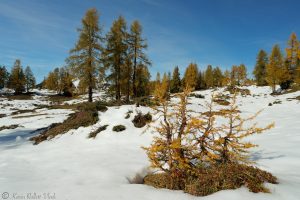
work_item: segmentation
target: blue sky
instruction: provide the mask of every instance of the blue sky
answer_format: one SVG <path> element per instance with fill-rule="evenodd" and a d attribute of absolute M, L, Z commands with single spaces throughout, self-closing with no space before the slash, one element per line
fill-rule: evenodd
<path fill-rule="evenodd" d="M 299 14 L 300 2 L 295 0 L 171 0 L 0 0 L 0 65 L 11 67 L 17 58 L 21 59 L 23 67 L 30 65 L 39 82 L 52 69 L 63 65 L 69 51 L 74 45 L 78 37 L 76 29 L 80 27 L 81 19 L 88 8 L 95 7 L 100 13 L 100 23 L 106 33 L 112 23 L 119 15 L 123 15 L 129 24 L 136 18 L 142 23 L 144 30 L 144 35 L 147 39 L 149 47 L 147 52 L 153 64 L 150 70 L 154 78 L 157 71 L 171 71 L 177 64 L 181 69 L 182 74 L 187 65 L 191 62 L 196 62 L 202 70 L 209 64 L 220 67 L 224 69 L 229 68 L 234 64 L 244 63 L 249 69 L 249 75 L 253 68 L 258 50 L 262 48 L 269 52 L 275 43 L 279 44 L 284 51 L 286 42 L 291 32 L 300 33 L 300 27 Z"/>

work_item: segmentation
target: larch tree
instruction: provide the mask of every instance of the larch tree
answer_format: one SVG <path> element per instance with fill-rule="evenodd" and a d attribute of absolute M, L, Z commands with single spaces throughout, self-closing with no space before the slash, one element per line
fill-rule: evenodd
<path fill-rule="evenodd" d="M 205 73 L 205 83 L 207 88 L 210 88 L 214 86 L 214 80 L 213 73 L 213 69 L 211 65 L 208 65 L 206 70 Z"/>
<path fill-rule="evenodd" d="M 200 70 L 199 70 L 197 78 L 197 83 L 196 90 L 198 90 L 205 89 L 206 85 L 205 84 L 205 76 L 204 76 L 205 74 Z"/>
<path fill-rule="evenodd" d="M 295 72 L 297 68 L 300 64 L 300 45 L 296 35 L 297 34 L 293 32 L 290 37 L 288 41 L 288 46 L 286 49 L 286 58 L 288 66 L 288 69 L 291 76 L 295 75 Z"/>
<path fill-rule="evenodd" d="M 268 63 L 268 57 L 267 53 L 263 50 L 260 50 L 258 54 L 256 60 L 256 64 L 253 73 L 255 77 L 255 80 L 258 86 L 263 86 L 267 85 L 266 76 L 266 70 Z"/>
<path fill-rule="evenodd" d="M 295 73 L 295 77 L 294 80 L 297 85 L 300 86 L 300 66 L 298 66 Z"/>
<path fill-rule="evenodd" d="M 146 148 L 144 147 L 151 162 L 151 166 L 162 171 L 167 173 L 170 179 L 168 182 L 167 188 L 172 189 L 182 189 L 177 187 L 179 182 L 185 178 L 186 174 L 192 166 L 190 160 L 193 156 L 189 154 L 191 147 L 188 142 L 189 140 L 187 136 L 190 132 L 190 122 L 187 109 L 189 89 L 185 89 L 183 93 L 179 93 L 176 95 L 179 99 L 179 103 L 174 104 L 170 102 L 162 91 L 165 89 L 164 82 L 158 86 L 157 100 L 160 105 L 159 107 L 153 107 L 159 117 L 159 125 L 153 127 L 158 136 L 154 138 L 153 142 L 150 146 Z"/>
<path fill-rule="evenodd" d="M 122 100 L 121 99 L 121 90 L 122 70 L 123 70 L 125 65 L 126 65 L 126 60 L 128 57 L 128 49 L 127 38 L 128 38 L 126 22 L 124 18 L 125 17 L 120 16 L 117 20 L 114 21 L 112 26 L 109 32 L 106 37 L 107 43 L 104 52 L 104 60 L 106 68 L 109 68 L 111 72 L 107 79 L 113 83 L 112 86 L 111 90 L 115 93 L 115 99 L 118 101 Z M 130 77 L 125 77 L 128 78 Z"/>
<path fill-rule="evenodd" d="M 24 73 L 21 64 L 21 62 L 18 58 L 15 62 L 10 74 L 9 82 L 9 86 L 10 88 L 15 90 L 15 94 L 21 94 L 25 89 L 25 83 L 26 81 Z"/>
<path fill-rule="evenodd" d="M 196 88 L 197 84 L 198 68 L 197 64 L 193 63 L 190 63 L 188 67 L 186 69 L 184 76 L 184 83 L 185 87 L 188 87 L 193 89 L 194 90 Z"/>
<path fill-rule="evenodd" d="M 137 86 L 136 82 L 137 76 L 137 67 L 140 63 L 141 64 L 147 67 L 147 66 L 151 64 L 147 56 L 144 51 L 147 49 L 147 45 L 146 41 L 142 36 L 142 27 L 139 22 L 140 21 L 135 20 L 131 25 L 130 30 L 130 32 L 128 36 L 128 44 L 130 57 L 132 58 L 132 65 L 133 67 L 132 72 L 133 70 L 132 78 L 132 82 L 133 96 L 136 97 L 138 96 L 137 91 Z"/>
<path fill-rule="evenodd" d="M 171 93 L 176 93 L 180 92 L 181 88 L 181 82 L 179 68 L 180 67 L 176 66 L 173 71 L 171 83 L 170 90 Z"/>
<path fill-rule="evenodd" d="M 129 103 L 130 99 L 130 97 L 132 90 L 131 88 L 132 84 L 132 77 L 133 71 L 132 64 L 132 60 L 131 60 L 129 55 L 128 54 L 125 58 L 125 61 L 122 67 L 121 73 L 121 77 L 122 77 L 120 81 L 121 81 L 121 93 L 125 95 L 125 99 L 126 103 Z"/>
<path fill-rule="evenodd" d="M 25 82 L 26 92 L 30 92 L 28 91 L 32 89 L 35 87 L 36 81 L 33 73 L 30 67 L 28 65 L 25 69 L 24 73 L 25 75 Z"/>
<path fill-rule="evenodd" d="M 276 86 L 276 85 L 281 83 L 283 80 L 282 76 L 283 77 L 288 75 L 288 72 L 284 70 L 285 68 L 283 59 L 281 51 L 279 45 L 274 45 L 272 52 L 269 59 L 269 64 L 267 65 L 266 74 L 266 79 L 273 92 L 275 92 Z"/>
<path fill-rule="evenodd" d="M 237 86 L 239 86 L 244 84 L 247 79 L 247 69 L 245 65 L 244 64 L 240 64 L 239 66 L 234 65 L 233 67 L 232 65 L 231 74 L 231 86 L 239 85 Z"/>
<path fill-rule="evenodd" d="M 137 97 L 139 97 L 146 96 L 150 94 L 150 73 L 147 66 L 143 65 L 144 64 L 139 64 L 136 69 L 136 79 L 137 93 Z"/>
<path fill-rule="evenodd" d="M 244 64 L 240 64 L 238 68 L 237 75 L 237 84 L 240 85 L 244 85 L 244 84 L 247 79 L 247 69 L 245 65 Z"/>
<path fill-rule="evenodd" d="M 71 56 L 67 59 L 67 63 L 71 66 L 75 73 L 79 78 L 81 82 L 88 90 L 88 101 L 91 102 L 93 101 L 93 89 L 95 88 L 96 82 L 95 78 L 100 71 L 99 68 L 103 67 L 101 59 L 102 45 L 103 38 L 101 36 L 101 28 L 99 25 L 99 15 L 96 9 L 92 8 L 87 11 L 82 21 L 82 28 L 78 29 L 79 33 L 79 38 L 74 48 L 70 52 Z"/>
<path fill-rule="evenodd" d="M 260 111 L 251 116 L 245 118 L 241 116 L 237 102 L 237 98 L 236 94 L 234 94 L 228 107 L 222 111 L 224 118 L 229 121 L 221 125 L 220 125 L 217 139 L 215 139 L 215 149 L 218 153 L 218 157 L 216 158 L 219 162 L 224 163 L 249 163 L 248 149 L 258 146 L 243 140 L 245 138 L 252 135 L 256 134 L 260 134 L 266 130 L 270 129 L 274 126 L 274 122 L 264 127 L 258 127 L 256 123 L 251 123 L 257 116 L 260 112 Z"/>
<path fill-rule="evenodd" d="M 65 96 L 72 96 L 73 94 L 73 78 L 74 78 L 69 71 L 69 70 L 71 70 L 66 67 L 62 67 L 60 68 L 59 68 L 58 85 L 59 90 L 58 88 L 59 93 L 61 93 Z"/>
<path fill-rule="evenodd" d="M 213 86 L 218 87 L 222 87 L 222 84 L 223 74 L 220 68 L 218 67 L 217 67 L 213 69 Z"/>
<path fill-rule="evenodd" d="M 169 95 L 169 81 L 168 77 L 166 73 L 163 74 L 163 76 L 162 80 L 160 80 L 160 76 L 158 72 L 156 83 L 155 86 L 154 96 L 156 100 L 162 98 L 168 99 Z"/>
<path fill-rule="evenodd" d="M 229 70 L 225 70 L 224 73 L 222 81 L 222 85 L 224 86 L 228 86 L 231 82 L 231 72 Z"/>
<path fill-rule="evenodd" d="M 56 70 L 50 72 L 49 73 L 46 79 L 45 78 L 45 83 L 44 87 L 47 89 L 57 91 L 55 92 L 59 93 L 59 75 Z"/>

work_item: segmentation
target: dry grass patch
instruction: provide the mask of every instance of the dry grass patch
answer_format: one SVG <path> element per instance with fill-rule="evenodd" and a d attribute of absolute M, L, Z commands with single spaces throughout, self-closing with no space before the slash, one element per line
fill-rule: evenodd
<path fill-rule="evenodd" d="M 56 124 L 51 125 L 50 127 L 39 135 L 34 137 L 30 138 L 31 141 L 34 141 L 34 144 L 38 144 L 43 141 L 51 139 L 57 136 L 58 135 L 63 134 L 67 132 L 72 129 L 77 129 L 80 127 L 86 127 L 95 124 L 98 120 L 98 112 L 84 111 L 79 111 L 79 112 L 69 115 L 71 116 L 62 123 Z"/>
<path fill-rule="evenodd" d="M 11 113 L 11 115 L 15 115 L 27 113 L 31 113 L 35 112 L 35 109 L 30 109 L 28 110 L 17 110 Z"/>
<path fill-rule="evenodd" d="M 14 119 L 27 118 L 39 116 L 48 115 L 44 113 L 42 114 L 34 114 L 30 115 L 16 116 L 11 117 Z"/>
<path fill-rule="evenodd" d="M 217 98 L 213 100 L 214 102 L 220 105 L 227 106 L 231 103 L 225 99 Z"/>
<path fill-rule="evenodd" d="M 169 175 L 165 173 L 153 174 L 147 175 L 144 179 L 144 183 L 152 186 L 157 188 L 180 189 L 187 193 L 197 196 L 206 196 L 213 193 L 220 191 L 220 190 L 235 189 L 239 188 L 243 186 L 247 187 L 250 191 L 255 193 L 262 192 L 266 193 L 270 191 L 264 186 L 264 183 L 268 183 L 277 184 L 277 178 L 270 173 L 267 172 L 254 167 L 240 164 L 233 163 L 231 164 L 222 164 L 209 167 L 205 168 L 199 168 L 195 175 L 188 175 L 184 178 L 180 180 L 173 180 Z"/>
<path fill-rule="evenodd" d="M 229 93 L 232 94 L 239 93 L 243 96 L 251 95 L 251 93 L 249 89 L 244 89 L 236 87 L 229 87 L 228 86 L 227 91 L 231 92 Z"/>
<path fill-rule="evenodd" d="M 28 93 L 28 94 L 11 95 L 4 96 L 9 100 L 30 100 L 34 99 L 32 97 L 33 94 L 32 93 Z"/>
<path fill-rule="evenodd" d="M 7 129 L 14 129 L 20 126 L 16 124 L 12 124 L 14 125 L 5 126 L 1 126 L 0 129 L 0 131 Z"/>
<path fill-rule="evenodd" d="M 78 98 L 76 97 L 70 97 L 62 95 L 50 95 L 47 97 L 47 101 L 48 100 L 54 104 L 60 104 L 66 101 L 72 100 Z"/>

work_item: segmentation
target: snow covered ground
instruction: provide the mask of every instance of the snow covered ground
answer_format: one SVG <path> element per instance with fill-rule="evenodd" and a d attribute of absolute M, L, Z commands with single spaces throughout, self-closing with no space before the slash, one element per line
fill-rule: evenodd
<path fill-rule="evenodd" d="M 275 97 L 268 95 L 271 90 L 267 87 L 258 88 L 250 86 L 251 96 L 238 98 L 242 111 L 245 115 L 252 114 L 259 110 L 264 109 L 257 119 L 262 126 L 274 121 L 276 127 L 263 134 L 253 136 L 249 139 L 260 146 L 252 151 L 252 159 L 257 162 L 257 166 L 272 173 L 279 178 L 280 184 L 276 185 L 268 184 L 272 194 L 257 194 L 251 193 L 245 188 L 234 190 L 221 191 L 205 197 L 195 197 L 180 191 L 174 191 L 163 189 L 156 189 L 145 185 L 129 184 L 127 178 L 133 177 L 136 173 L 145 171 L 149 164 L 147 157 L 141 146 L 148 146 L 153 136 L 149 130 L 143 133 L 144 128 L 139 129 L 134 127 L 131 121 L 137 109 L 147 113 L 150 108 L 130 106 L 111 107 L 104 113 L 100 113 L 99 122 L 93 126 L 70 131 L 68 133 L 37 145 L 33 145 L 26 139 L 36 133 L 34 131 L 54 123 L 63 121 L 73 111 L 58 109 L 54 110 L 36 109 L 34 113 L 27 113 L 15 115 L 11 115 L 15 108 L 34 109 L 36 104 L 45 104 L 42 98 L 36 97 L 32 100 L 21 101 L 15 100 L 9 101 L 0 97 L 0 112 L 8 115 L 0 119 L 0 127 L 15 124 L 21 125 L 21 127 L 0 131 L 0 195 L 6 191 L 9 195 L 9 199 L 22 198 L 26 199 L 28 194 L 35 195 L 41 195 L 41 199 L 78 200 L 84 199 L 88 200 L 153 199 L 159 200 L 168 199 L 207 199 L 211 200 L 224 199 L 232 200 L 239 199 L 249 200 L 280 199 L 296 200 L 300 198 L 300 101 L 292 98 L 299 96 L 300 92 L 292 93 Z M 198 92 L 205 95 L 206 99 L 191 98 L 191 107 L 195 110 L 203 110 L 204 101 L 210 96 L 211 90 Z M 101 125 L 109 124 L 107 129 L 97 135 L 96 139 L 87 139 L 88 134 Z M 112 127 L 119 124 L 126 125 L 126 130 L 122 132 L 113 132 Z M 130 110 L 134 111 L 129 119 L 125 119 L 126 113 Z M 282 104 L 267 105 L 279 99 Z"/>

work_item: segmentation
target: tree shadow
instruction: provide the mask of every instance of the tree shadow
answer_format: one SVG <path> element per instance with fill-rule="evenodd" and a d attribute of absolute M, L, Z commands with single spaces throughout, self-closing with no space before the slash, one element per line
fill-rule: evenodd
<path fill-rule="evenodd" d="M 29 141 L 30 138 L 39 134 L 43 131 L 43 129 L 39 129 L 33 130 L 35 129 L 31 129 L 21 130 L 20 129 L 13 131 L 9 131 L 9 132 L 4 134 L 0 134 L 0 147 L 3 149 L 8 149 L 15 148 L 31 141 Z"/>
<path fill-rule="evenodd" d="M 281 154 L 279 155 L 275 152 L 265 152 L 262 150 L 259 151 L 257 151 L 250 154 L 250 159 L 251 161 L 255 161 L 255 162 L 259 160 L 271 160 L 284 157 L 286 156 Z"/>

